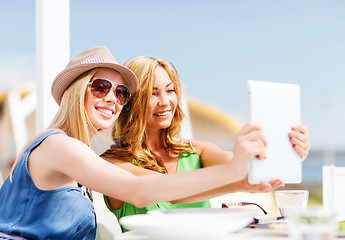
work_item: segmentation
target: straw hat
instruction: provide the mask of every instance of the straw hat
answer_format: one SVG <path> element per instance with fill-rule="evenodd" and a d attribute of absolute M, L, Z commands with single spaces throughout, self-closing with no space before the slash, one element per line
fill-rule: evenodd
<path fill-rule="evenodd" d="M 79 76 L 85 72 L 94 68 L 103 67 L 113 69 L 119 72 L 122 76 L 125 84 L 129 89 L 132 95 L 136 90 L 138 85 L 138 81 L 135 75 L 131 70 L 124 66 L 118 63 L 109 50 L 105 47 L 94 47 L 83 52 L 71 60 L 63 71 L 60 72 L 53 81 L 51 89 L 51 93 L 58 105 L 60 105 L 62 97 L 65 91 L 72 82 Z"/>

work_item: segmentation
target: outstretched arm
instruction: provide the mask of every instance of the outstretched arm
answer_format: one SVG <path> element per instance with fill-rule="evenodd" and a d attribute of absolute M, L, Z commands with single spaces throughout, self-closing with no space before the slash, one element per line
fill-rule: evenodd
<path fill-rule="evenodd" d="M 210 161 L 210 164 L 207 161 L 203 162 L 204 165 L 211 166 L 211 158 L 217 160 L 217 164 L 212 165 L 225 164 L 234 164 L 239 159 L 246 159 L 251 155 L 252 157 L 256 156 L 262 160 L 265 156 L 265 141 L 258 126 L 254 124 L 247 124 L 235 138 L 234 153 L 221 150 L 220 148 L 213 144 L 199 142 L 195 144 L 198 146 L 193 145 L 199 152 L 204 147 L 208 149 L 200 152 L 201 157 Z M 215 189 L 198 194 L 192 194 L 189 196 L 170 201 L 173 203 L 190 202 L 194 202 L 212 198 L 213 197 L 236 191 L 238 186 L 224 185 L 223 187 Z M 117 160 L 109 160 L 115 164 L 138 176 L 145 175 L 159 175 L 159 173 L 138 167 L 130 163 Z M 122 204 L 121 200 L 109 197 L 112 209 L 118 209 Z M 250 169 L 248 163 L 246 171 Z M 274 188 L 276 183 L 272 183 Z M 253 155 L 254 152 L 257 153 Z"/>
<path fill-rule="evenodd" d="M 36 169 L 40 164 L 41 170 L 43 165 L 47 173 L 46 180 L 52 182 L 55 176 L 65 176 L 66 180 L 70 179 L 78 182 L 89 188 L 97 191 L 114 198 L 131 203 L 138 207 L 143 207 L 154 203 L 175 200 L 194 195 L 238 181 L 246 177 L 250 166 L 250 161 L 252 157 L 257 156 L 261 159 L 265 156 L 264 146 L 261 141 L 256 141 L 261 138 L 260 127 L 254 124 L 250 124 L 245 126 L 237 137 L 233 159 L 231 162 L 194 171 L 175 174 L 153 175 L 147 175 L 138 177 L 112 164 L 105 161 L 96 155 L 89 147 L 77 140 L 61 134 L 52 135 L 45 140 L 36 150 L 40 151 L 39 158 L 36 154 Z"/>

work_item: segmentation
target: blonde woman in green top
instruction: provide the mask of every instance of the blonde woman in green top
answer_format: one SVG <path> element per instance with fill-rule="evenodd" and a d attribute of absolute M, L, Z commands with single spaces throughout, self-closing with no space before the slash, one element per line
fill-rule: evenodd
<path fill-rule="evenodd" d="M 139 86 L 137 91 L 121 113 L 113 129 L 112 136 L 115 143 L 105 152 L 101 156 L 108 161 L 138 176 L 144 175 L 165 174 L 188 171 L 229 162 L 234 158 L 233 152 L 224 151 L 212 143 L 194 140 L 184 140 L 176 137 L 180 130 L 180 124 L 184 116 L 179 102 L 180 98 L 180 86 L 177 71 L 171 63 L 157 58 L 147 57 L 136 57 L 123 64 L 135 73 L 139 81 Z M 128 215 L 145 213 L 149 210 L 160 208 L 197 207 L 210 207 L 208 199 L 231 192 L 241 191 L 260 192 L 270 191 L 285 185 L 278 179 L 256 185 L 249 185 L 247 178 L 219 188 L 171 202 L 152 205 L 139 209 L 130 204 L 114 198 L 105 198 L 109 209 L 119 218 Z M 290 134 L 291 142 L 303 160 L 308 155 L 309 145 L 306 127 L 302 124 L 293 128 Z M 263 147 L 259 144 L 265 144 L 265 139 L 264 141 L 249 144 L 245 143 L 248 148 Z M 244 136 L 241 132 L 235 139 L 234 149 Z M 244 129 L 253 124 L 246 125 Z"/>

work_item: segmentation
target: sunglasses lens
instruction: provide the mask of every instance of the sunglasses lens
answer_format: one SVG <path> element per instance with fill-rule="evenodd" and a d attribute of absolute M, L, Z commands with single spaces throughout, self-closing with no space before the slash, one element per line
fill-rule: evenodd
<path fill-rule="evenodd" d="M 123 106 L 124 105 L 129 101 L 130 96 L 130 92 L 128 88 L 126 86 L 122 85 L 118 85 L 116 88 L 115 92 L 116 94 L 117 99 L 119 103 L 119 104 Z"/>
<path fill-rule="evenodd" d="M 92 82 L 91 87 L 91 92 L 94 96 L 98 98 L 102 98 L 106 96 L 108 94 L 112 87 L 112 83 L 110 81 L 103 79 L 97 79 Z M 114 92 L 118 103 L 123 106 L 124 105 L 129 101 L 130 97 L 130 92 L 128 88 L 126 86 L 122 85 L 117 85 L 115 90 Z"/>
<path fill-rule="evenodd" d="M 111 82 L 108 81 L 103 79 L 97 79 L 93 81 L 91 87 L 91 92 L 94 96 L 98 98 L 102 98 L 106 96 L 109 92 L 112 86 Z"/>

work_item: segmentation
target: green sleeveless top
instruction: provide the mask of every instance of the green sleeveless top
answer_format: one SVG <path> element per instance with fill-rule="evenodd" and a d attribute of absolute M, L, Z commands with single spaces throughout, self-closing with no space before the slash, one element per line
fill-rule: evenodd
<path fill-rule="evenodd" d="M 156 210 L 161 208 L 164 209 L 187 208 L 197 207 L 208 208 L 212 207 L 209 200 L 200 202 L 190 203 L 186 203 L 172 204 L 168 202 L 164 202 L 147 206 L 143 208 L 138 208 L 133 205 L 123 201 L 121 208 L 117 209 L 111 209 L 108 198 L 104 197 L 106 205 L 111 212 L 116 216 L 118 220 L 122 217 L 125 216 L 139 214 L 144 214 L 151 210 Z M 200 168 L 200 159 L 198 153 L 187 152 L 180 155 L 178 161 L 177 168 L 177 172 L 185 172 L 195 170 Z M 129 231 L 122 226 L 121 226 L 122 232 Z"/>

